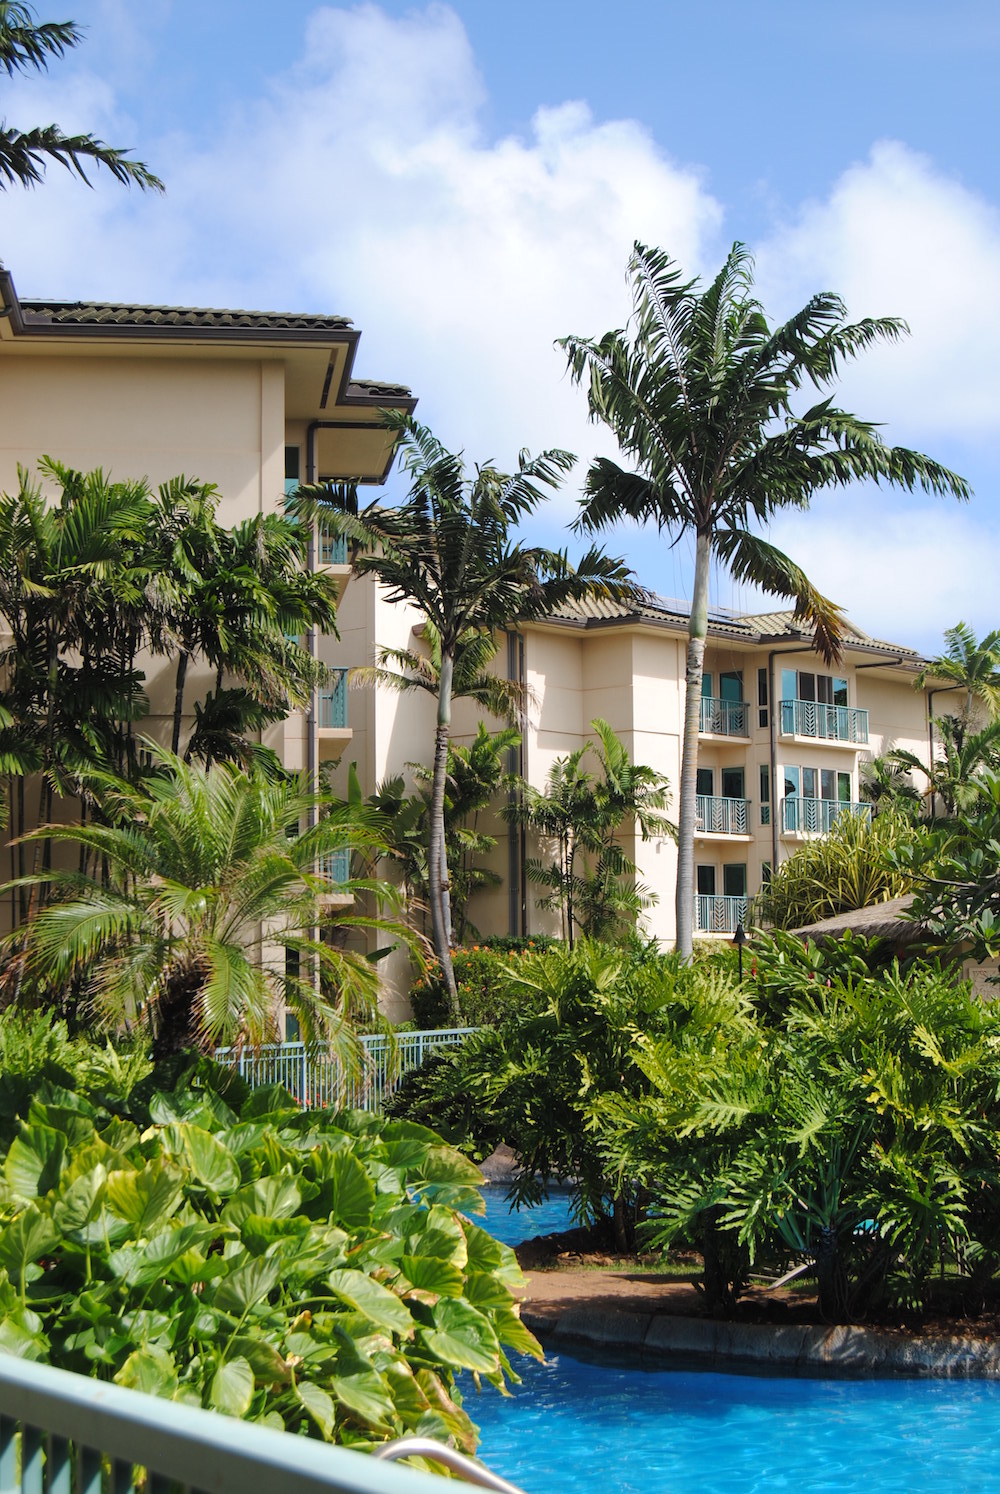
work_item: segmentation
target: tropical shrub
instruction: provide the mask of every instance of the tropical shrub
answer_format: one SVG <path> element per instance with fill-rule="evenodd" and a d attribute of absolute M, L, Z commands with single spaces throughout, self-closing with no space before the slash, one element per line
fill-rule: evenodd
<path fill-rule="evenodd" d="M 25 1090 L 5 1082 L 0 1093 L 2 1122 L 18 1132 L 4 1149 L 0 1202 L 0 1349 L 260 1423 L 365 1448 L 409 1431 L 475 1450 L 476 1430 L 463 1404 L 458 1378 L 464 1370 L 500 1388 L 515 1376 L 506 1357 L 511 1350 L 541 1356 L 537 1343 L 521 1323 L 512 1290 L 521 1280 L 513 1255 L 466 1216 L 482 1212 L 478 1170 L 423 1127 L 357 1112 L 308 1113 L 277 1086 L 250 1092 L 237 1075 L 190 1055 L 160 1066 L 115 1105 L 86 1083 L 72 1087 L 46 1074 Z"/>
<path fill-rule="evenodd" d="M 892 858 L 896 852 L 916 839 L 918 833 L 909 815 L 886 808 L 869 822 L 850 813 L 837 817 L 829 833 L 800 847 L 776 869 L 753 905 L 756 920 L 775 929 L 792 929 L 908 893 L 913 880 L 902 864 Z"/>
<path fill-rule="evenodd" d="M 455 949 L 452 958 L 458 996 L 458 1017 L 456 1022 L 444 977 L 437 962 L 431 962 L 411 985 L 410 998 L 415 1020 L 422 1029 L 431 1029 L 458 1025 L 477 1028 L 498 1025 L 520 1004 L 524 1003 L 526 992 L 505 979 L 511 969 L 517 969 L 525 957 L 533 952 L 530 946 L 524 951 L 483 946 L 474 946 L 470 949 Z"/>

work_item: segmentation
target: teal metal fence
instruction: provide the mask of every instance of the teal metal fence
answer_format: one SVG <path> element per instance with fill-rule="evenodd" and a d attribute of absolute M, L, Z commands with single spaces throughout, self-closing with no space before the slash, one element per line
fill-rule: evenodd
<path fill-rule="evenodd" d="M 336 679 L 332 686 L 319 692 L 318 701 L 318 724 L 321 729 L 339 729 L 346 728 L 348 724 L 347 670 L 335 671 Z"/>
<path fill-rule="evenodd" d="M 442 1494 L 439 1478 L 307 1438 L 296 1436 L 0 1353 L 0 1489 L 5 1494 L 126 1494 L 133 1489 L 153 1494 L 261 1494 Z M 470 1483 L 479 1469 L 461 1473 Z"/>
<path fill-rule="evenodd" d="M 356 1108 L 379 1111 L 404 1074 L 421 1065 L 430 1053 L 462 1042 L 474 1029 L 454 1028 L 401 1033 L 364 1035 L 360 1039 L 361 1055 L 356 1067 L 347 1067 L 327 1048 L 291 1042 L 263 1046 L 256 1051 L 225 1048 L 215 1051 L 217 1060 L 235 1068 L 252 1087 L 279 1083 L 301 1104 L 310 1108 Z"/>

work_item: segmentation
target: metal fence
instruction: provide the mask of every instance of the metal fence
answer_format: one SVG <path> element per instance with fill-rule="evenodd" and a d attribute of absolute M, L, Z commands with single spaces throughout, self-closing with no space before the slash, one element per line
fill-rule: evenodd
<path fill-rule="evenodd" d="M 363 1035 L 359 1040 L 362 1054 L 356 1067 L 346 1066 L 327 1048 L 291 1042 L 263 1046 L 256 1051 L 227 1048 L 216 1050 L 216 1060 L 235 1068 L 253 1088 L 274 1083 L 283 1086 L 305 1108 L 357 1108 L 379 1112 L 404 1074 L 420 1066 L 431 1052 L 461 1043 L 475 1028 L 455 1028 L 388 1034 Z"/>
<path fill-rule="evenodd" d="M 864 744 L 869 742 L 868 710 L 800 700 L 784 700 L 780 701 L 780 734 Z"/>
<path fill-rule="evenodd" d="M 707 834 L 748 834 L 748 818 L 750 801 L 742 798 L 728 798 L 698 795 L 696 799 L 696 832 Z"/>
<path fill-rule="evenodd" d="M 744 737 L 748 735 L 748 704 L 714 697 L 702 697 L 699 704 L 699 732 L 706 734 L 736 736 Z"/>
<path fill-rule="evenodd" d="M 122 1494 L 141 1489 L 144 1494 L 199 1493 L 227 1494 L 309 1494 L 440 1494 L 441 1482 L 436 1477 L 385 1463 L 351 1450 L 301 1437 L 0 1353 L 0 1489 L 5 1494 Z"/>

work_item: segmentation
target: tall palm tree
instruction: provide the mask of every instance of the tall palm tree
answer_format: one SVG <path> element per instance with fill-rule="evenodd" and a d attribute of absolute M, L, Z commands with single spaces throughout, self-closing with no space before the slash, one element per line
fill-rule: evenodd
<path fill-rule="evenodd" d="M 48 826 L 31 833 L 86 848 L 103 866 L 99 878 L 55 868 L 28 880 L 47 884 L 51 896 L 20 936 L 26 978 L 51 993 L 86 984 L 97 1015 L 114 1028 L 125 1021 L 151 1027 L 157 1058 L 193 1046 L 210 1050 L 220 1042 L 260 1042 L 274 1036 L 278 1007 L 282 1000 L 295 1015 L 306 1038 L 349 1043 L 353 1015 L 375 1011 L 378 982 L 374 963 L 331 940 L 313 937 L 317 926 L 374 927 L 411 942 L 404 926 L 323 903 L 326 893 L 363 891 L 391 904 L 394 891 L 382 883 L 354 880 L 334 885 L 314 870 L 324 856 L 345 848 L 376 854 L 382 845 L 377 814 L 358 804 L 321 803 L 322 813 L 311 829 L 298 831 L 319 801 L 302 781 L 247 772 L 229 763 L 205 770 L 151 745 L 158 772 L 137 786 L 108 775 L 92 777 L 90 784 L 104 823 Z"/>
<path fill-rule="evenodd" d="M 499 651 L 496 636 L 472 630 L 457 640 L 452 681 L 452 699 L 470 698 L 496 718 L 513 722 L 526 702 L 525 692 L 519 683 L 491 673 L 489 668 Z M 351 687 L 384 687 L 404 694 L 418 689 L 437 698 L 441 674 L 441 640 L 433 625 L 427 622 L 421 630 L 427 649 L 426 653 L 413 648 L 377 648 L 375 664 L 353 668 L 348 676 Z"/>
<path fill-rule="evenodd" d="M 28 187 L 41 183 L 47 161 L 56 161 L 88 183 L 86 163 L 104 166 L 120 183 L 163 191 L 162 182 L 141 162 L 130 159 L 127 152 L 109 146 L 91 135 L 66 136 L 56 124 L 21 130 L 0 122 L 0 191 L 15 183 Z M 34 8 L 17 0 L 0 0 L 0 68 L 11 78 L 17 73 L 46 72 L 51 58 L 59 58 L 82 41 L 83 33 L 73 22 L 37 22 Z"/>
<path fill-rule="evenodd" d="M 965 693 L 960 715 L 965 731 L 971 726 L 977 706 L 983 706 L 990 722 L 1000 719 L 1000 631 L 993 630 L 978 641 L 972 629 L 962 621 L 944 632 L 945 652 L 933 660 L 915 681 L 915 688 L 923 690 L 929 677 L 951 681 L 950 688 Z"/>
<path fill-rule="evenodd" d="M 677 893 L 677 948 L 688 959 L 692 949 L 695 805 L 699 707 L 707 626 L 709 572 L 713 557 L 727 565 L 735 578 L 795 603 L 795 616 L 813 627 L 815 647 L 829 663 L 838 658 L 843 634 L 843 612 L 815 589 L 798 565 L 750 529 L 784 507 L 805 507 L 816 490 L 866 479 L 968 497 L 965 481 L 920 453 L 884 444 L 872 425 L 835 406 L 822 392 L 833 383 L 843 362 L 881 341 L 896 341 L 906 325 L 893 317 L 847 324 L 842 300 L 828 292 L 816 295 L 787 323 L 772 329 L 753 294 L 752 262 L 744 247 L 736 243 L 710 286 L 683 280 L 680 268 L 664 251 L 636 244 L 628 268 L 633 300 L 632 326 L 594 340 L 577 336 L 561 339 L 573 380 L 586 383 L 591 418 L 608 425 L 637 471 L 627 471 L 610 459 L 596 459 L 588 473 L 578 526 L 593 533 L 626 517 L 654 524 L 672 537 L 694 535 L 695 571 L 688 634 L 686 697 L 680 794 Z M 823 396 L 800 413 L 795 404 L 803 385 L 811 385 Z"/>
<path fill-rule="evenodd" d="M 462 455 L 448 452 L 427 428 L 399 412 L 382 412 L 387 423 L 398 431 L 402 467 L 412 481 L 407 499 L 395 509 L 372 503 L 359 513 L 355 488 L 338 486 L 301 489 L 297 509 L 310 517 L 328 513 L 324 523 L 355 545 L 353 563 L 356 573 L 374 575 L 385 588 L 390 601 L 410 603 L 419 609 L 438 635 L 440 655 L 428 844 L 429 896 L 434 947 L 456 1012 L 458 1002 L 450 951 L 452 931 L 444 817 L 445 788 L 456 662 L 473 634 L 490 635 L 521 622 L 548 616 L 571 601 L 593 595 L 631 595 L 630 574 L 621 562 L 591 547 L 574 569 L 565 553 L 522 544 L 510 536 L 570 468 L 575 458 L 561 450 L 549 450 L 534 458 L 522 451 L 513 475 L 486 464 L 467 475 Z"/>
<path fill-rule="evenodd" d="M 983 793 L 984 784 L 1000 767 L 1000 720 L 990 721 L 979 731 L 967 730 L 961 717 L 947 716 L 935 719 L 942 750 L 928 768 L 913 752 L 895 748 L 888 756 L 890 762 L 905 771 L 922 773 L 928 780 L 929 818 L 934 819 L 936 797 L 940 795 L 946 816 L 972 812 Z"/>

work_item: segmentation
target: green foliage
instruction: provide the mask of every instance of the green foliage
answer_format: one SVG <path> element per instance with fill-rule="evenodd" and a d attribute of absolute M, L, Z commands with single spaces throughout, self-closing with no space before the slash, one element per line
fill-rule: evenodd
<path fill-rule="evenodd" d="M 120 183 L 163 191 L 163 185 L 144 163 L 131 159 L 127 151 L 115 149 L 91 135 L 66 136 L 56 124 L 19 130 L 4 123 L 0 124 L 0 191 L 15 183 L 30 188 L 43 180 L 47 163 L 56 161 L 87 182 L 87 163 L 104 166 Z M 51 60 L 61 58 L 81 41 L 84 32 L 73 22 L 37 22 L 35 8 L 18 0 L 6 0 L 0 7 L 0 69 L 12 78 L 16 73 L 45 72 Z"/>
<path fill-rule="evenodd" d="M 319 800 L 300 780 L 243 772 L 226 763 L 205 771 L 159 749 L 151 754 L 160 772 L 136 786 L 110 775 L 87 780 L 101 817 L 86 825 L 53 826 L 34 833 L 91 853 L 95 874 L 56 868 L 28 881 L 50 889 L 50 900 L 7 940 L 19 950 L 12 974 L 50 1002 L 66 992 L 85 988 L 91 1014 L 113 1031 L 136 1024 L 152 1031 L 157 1058 L 192 1046 L 205 1049 L 231 1041 L 261 1042 L 272 1036 L 281 1002 L 293 1012 L 306 1039 L 334 1042 L 350 1056 L 355 1018 L 376 1008 L 378 981 L 374 963 L 333 939 L 333 932 L 375 928 L 405 943 L 412 937 L 404 926 L 345 905 L 331 908 L 325 898 L 334 887 L 392 905 L 393 889 L 365 878 L 334 884 L 317 869 L 327 855 L 345 849 L 377 854 L 382 848 L 377 815 L 362 805 Z M 300 831 L 317 810 L 317 822 Z"/>
<path fill-rule="evenodd" d="M 453 952 L 453 964 L 458 994 L 459 1012 L 457 1025 L 479 1028 L 497 1026 L 525 1003 L 526 992 L 507 978 L 513 970 L 519 969 L 525 959 L 554 941 L 517 941 L 523 948 L 497 948 L 493 941 Z M 411 986 L 410 998 L 415 1018 L 420 1028 L 429 1029 L 452 1026 L 452 1007 L 447 988 L 439 967 L 432 961 Z"/>
<path fill-rule="evenodd" d="M 550 890 L 539 905 L 558 911 L 571 948 L 578 929 L 587 938 L 610 939 L 634 928 L 641 912 L 655 903 L 655 896 L 636 880 L 636 867 L 622 843 L 622 836 L 636 829 L 643 839 L 675 832 L 665 813 L 669 800 L 668 780 L 649 766 L 632 763 L 626 748 L 607 722 L 597 717 L 591 724 L 599 742 L 589 742 L 552 764 L 543 791 L 522 783 L 518 797 L 504 811 L 506 818 L 523 823 L 547 843 L 553 859 L 531 858 L 525 867 L 530 880 Z M 588 755 L 597 760 L 597 775 L 583 766 Z"/>
<path fill-rule="evenodd" d="M 781 930 L 801 927 L 838 914 L 863 908 L 908 892 L 913 880 L 894 857 L 918 835 L 909 816 L 885 808 L 870 821 L 848 813 L 837 817 L 829 833 L 800 847 L 776 869 L 754 903 L 755 920 Z"/>
<path fill-rule="evenodd" d="M 512 1289 L 522 1281 L 514 1257 L 466 1216 L 482 1212 L 479 1171 L 425 1128 L 356 1112 L 307 1113 L 278 1087 L 250 1092 L 234 1073 L 190 1058 L 155 1070 L 111 1111 L 99 1088 L 56 1070 L 39 1029 L 30 1035 L 33 1082 L 24 1093 L 6 1083 L 0 1091 L 0 1122 L 8 1129 L 0 1177 L 0 1347 L 11 1353 L 248 1420 L 365 1449 L 405 1433 L 431 1436 L 472 1453 L 477 1439 L 456 1379 L 464 1370 L 501 1388 L 514 1375 L 507 1354 L 541 1352 L 521 1322 Z M 63 1052 L 66 1040 L 56 1032 L 52 1052 Z"/>
<path fill-rule="evenodd" d="M 954 819 L 923 828 L 919 837 L 898 850 L 897 863 L 902 873 L 912 878 L 915 888 L 912 915 L 926 928 L 931 944 L 947 957 L 966 953 L 980 963 L 1000 956 L 1000 773 L 983 772 L 976 813 L 958 813 Z"/>

